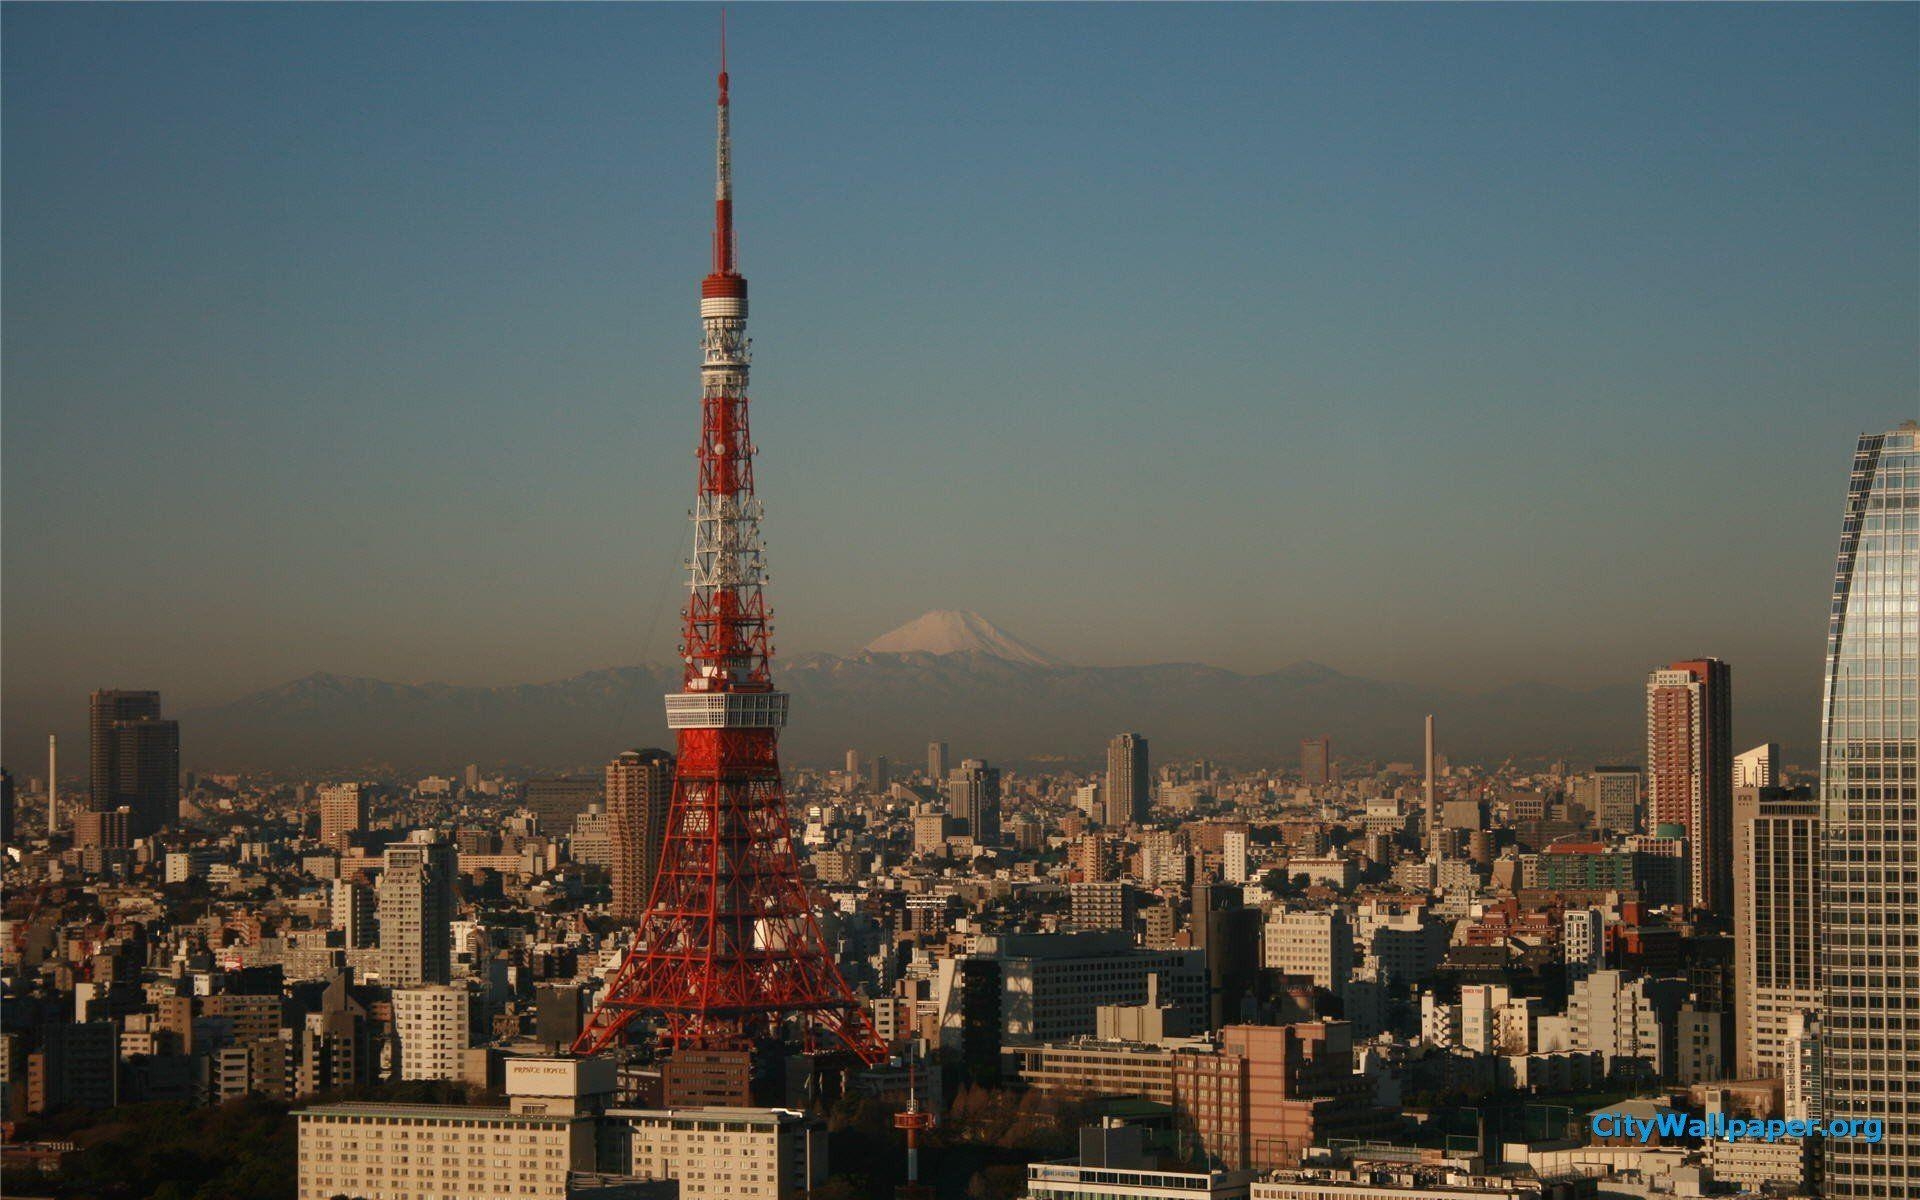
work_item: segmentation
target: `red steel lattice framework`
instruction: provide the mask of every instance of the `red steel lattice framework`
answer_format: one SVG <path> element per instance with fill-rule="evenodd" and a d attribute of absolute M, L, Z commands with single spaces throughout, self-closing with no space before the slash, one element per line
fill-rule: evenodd
<path fill-rule="evenodd" d="M 770 630 L 748 416 L 747 281 L 738 273 L 732 219 L 728 80 L 723 29 L 719 86 L 713 271 L 702 284 L 702 422 L 689 603 L 683 616 L 683 691 L 666 697 L 669 723 L 677 735 L 677 770 L 659 864 L 646 911 L 623 961 L 572 1048 L 579 1054 L 595 1054 L 614 1044 L 633 1017 L 647 1011 L 664 1017 L 663 1042 L 672 1048 L 743 1049 L 778 1035 L 789 1016 L 802 1015 L 809 1045 L 829 1034 L 871 1065 L 887 1059 L 887 1048 L 842 977 L 822 936 L 797 859 L 778 765 L 777 736 L 786 719 L 787 697 L 772 687 Z"/>

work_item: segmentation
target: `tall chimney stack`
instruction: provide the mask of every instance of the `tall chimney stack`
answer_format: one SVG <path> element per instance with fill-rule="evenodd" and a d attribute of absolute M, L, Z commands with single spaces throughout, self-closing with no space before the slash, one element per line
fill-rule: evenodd
<path fill-rule="evenodd" d="M 48 743 L 48 834 L 50 838 L 58 830 L 57 735 L 50 733 Z"/>
<path fill-rule="evenodd" d="M 1424 791 L 1423 795 L 1426 827 L 1426 851 L 1431 856 L 1439 846 L 1435 777 L 1435 716 L 1429 713 L 1425 720 Z"/>

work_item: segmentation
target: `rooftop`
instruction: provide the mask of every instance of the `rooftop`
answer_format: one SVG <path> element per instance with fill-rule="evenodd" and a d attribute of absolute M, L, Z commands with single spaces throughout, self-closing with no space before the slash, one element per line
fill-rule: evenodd
<path fill-rule="evenodd" d="M 775 1124 L 806 1119 L 806 1114 L 797 1110 L 773 1108 L 711 1107 L 691 1107 L 687 1108 L 652 1109 L 618 1108 L 606 1110 L 607 1117 L 631 1118 L 637 1117 L 762 1124 Z"/>
<path fill-rule="evenodd" d="M 462 1119 L 543 1123 L 565 1122 L 574 1119 L 573 1114 L 536 1114 L 514 1111 L 506 1106 L 482 1106 L 458 1104 L 439 1105 L 374 1102 L 342 1102 L 309 1106 L 294 1110 L 295 1116 L 355 1116 L 418 1119 Z"/>

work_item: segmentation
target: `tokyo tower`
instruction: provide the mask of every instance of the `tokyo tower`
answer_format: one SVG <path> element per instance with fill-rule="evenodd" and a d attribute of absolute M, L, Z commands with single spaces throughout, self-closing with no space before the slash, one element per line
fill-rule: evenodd
<path fill-rule="evenodd" d="M 700 308 L 703 331 L 701 423 L 689 601 L 684 613 L 682 690 L 665 698 L 668 721 L 678 740 L 677 772 L 659 862 L 648 905 L 619 968 L 573 1046 L 575 1054 L 595 1054 L 616 1043 L 627 1024 L 642 1012 L 663 1017 L 663 1043 L 670 1048 L 744 1050 L 779 1036 L 788 1018 L 801 1017 L 808 1045 L 838 1041 L 870 1065 L 886 1061 L 887 1049 L 839 971 L 821 933 L 795 851 L 777 755 L 777 736 L 787 717 L 788 695 L 774 689 L 771 673 L 770 613 L 763 594 L 764 556 L 753 478 L 754 447 L 748 426 L 748 285 L 737 269 L 733 225 L 728 83 L 723 26 L 718 84 L 717 175 L 711 273 L 702 282 Z"/>

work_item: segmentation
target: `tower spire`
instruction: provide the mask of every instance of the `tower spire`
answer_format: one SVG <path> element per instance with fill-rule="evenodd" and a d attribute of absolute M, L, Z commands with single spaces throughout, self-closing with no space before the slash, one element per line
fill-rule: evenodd
<path fill-rule="evenodd" d="M 675 780 L 652 887 L 630 945 L 573 1048 L 588 1055 L 618 1044 L 628 1023 L 643 1012 L 661 1019 L 660 1042 L 673 1049 L 751 1051 L 801 1025 L 808 1045 L 837 1042 L 869 1064 L 885 1061 L 888 1049 L 840 972 L 815 915 L 813 897 L 797 858 L 777 755 L 777 734 L 787 721 L 788 696 L 774 687 L 759 505 L 752 476 L 755 448 L 749 429 L 748 286 L 735 264 L 732 230 L 728 85 L 723 31 L 718 103 L 717 174 L 713 270 L 701 283 L 701 422 L 688 603 L 683 613 L 681 690 L 666 697 L 667 721 L 676 736 Z"/>
<path fill-rule="evenodd" d="M 716 193 L 715 226 L 713 241 L 713 271 L 715 275 L 737 275 L 732 213 L 729 78 L 727 67 L 725 12 L 721 11 L 720 44 L 720 70 L 718 78 L 716 160 Z"/>

